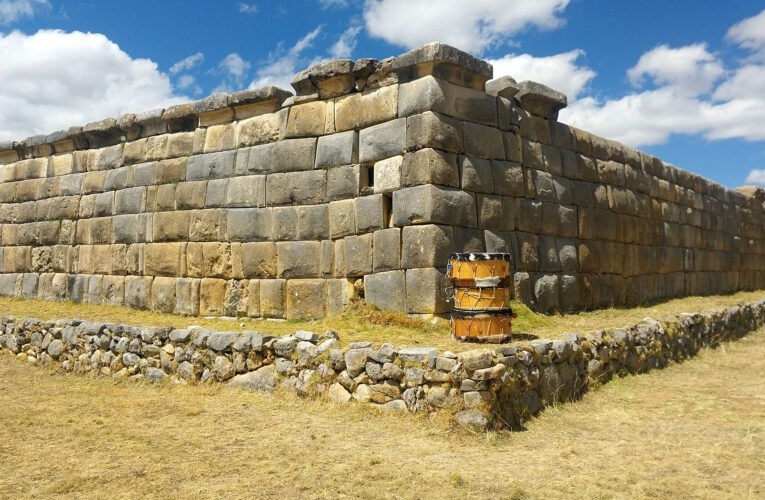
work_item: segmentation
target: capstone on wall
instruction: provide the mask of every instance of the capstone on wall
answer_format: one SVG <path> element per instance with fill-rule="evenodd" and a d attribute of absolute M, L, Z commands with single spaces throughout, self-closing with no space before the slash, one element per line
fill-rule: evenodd
<path fill-rule="evenodd" d="M 0 146 L 0 295 L 121 305 L 194 315 L 319 317 L 341 311 L 354 293 L 353 281 L 363 279 L 365 300 L 382 308 L 417 314 L 439 314 L 449 311 L 444 273 L 449 254 L 456 251 L 512 252 L 516 298 L 541 311 L 569 310 L 765 287 L 765 192 L 753 188 L 730 190 L 646 154 L 558 122 L 557 113 L 566 103 L 565 96 L 541 85 L 505 77 L 492 81 L 491 65 L 443 44 L 430 44 L 393 59 L 326 62 L 295 75 L 296 96 L 273 87 L 209 97 L 201 101 L 95 123 Z"/>

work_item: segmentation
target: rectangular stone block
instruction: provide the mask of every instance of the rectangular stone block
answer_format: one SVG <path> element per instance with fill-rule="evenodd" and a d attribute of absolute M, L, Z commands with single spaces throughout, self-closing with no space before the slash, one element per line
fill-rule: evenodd
<path fill-rule="evenodd" d="M 407 116 L 432 110 L 457 118 L 487 125 L 497 126 L 497 98 L 479 90 L 453 84 L 434 76 L 428 75 L 413 81 L 401 84 L 399 88 L 398 110 L 399 116 Z"/>
<path fill-rule="evenodd" d="M 375 193 L 390 193 L 401 187 L 402 181 L 402 172 L 404 160 L 404 156 L 396 156 L 375 162 L 372 168 L 373 172 L 371 176 L 372 184 Z"/>
<path fill-rule="evenodd" d="M 359 165 L 349 165 L 345 166 L 333 167 L 327 169 L 327 184 L 326 188 L 327 192 L 327 199 L 330 201 L 355 197 L 359 195 L 361 188 L 368 184 L 368 169 Z"/>
<path fill-rule="evenodd" d="M 508 218 L 504 210 L 505 206 L 503 202 L 503 197 L 499 195 L 478 194 L 476 197 L 478 216 L 478 227 L 482 229 L 487 229 L 500 231 L 510 229 L 507 224 Z"/>
<path fill-rule="evenodd" d="M 145 272 L 147 275 L 160 276 L 182 276 L 185 272 L 186 243 L 154 243 L 146 245 L 145 251 Z"/>
<path fill-rule="evenodd" d="M 190 278 L 180 278 L 175 281 L 175 297 L 176 301 L 174 311 L 177 314 L 183 314 L 191 316 L 199 316 L 200 294 L 200 284 L 201 280 Z"/>
<path fill-rule="evenodd" d="M 231 179 L 212 179 L 207 182 L 207 189 L 205 195 L 205 201 L 204 205 L 208 208 L 224 206 L 226 201 L 226 192 L 228 184 Z"/>
<path fill-rule="evenodd" d="M 228 278 L 232 277 L 232 256 L 231 247 L 228 243 L 210 242 L 199 243 L 197 242 L 192 242 L 187 244 L 186 255 L 186 274 L 191 277 L 205 277 Z"/>
<path fill-rule="evenodd" d="M 153 233 L 153 214 L 135 214 L 133 215 L 119 215 L 112 218 L 113 242 L 118 243 L 129 244 L 149 241 Z M 80 226 L 85 221 L 78 221 L 78 231 Z"/>
<path fill-rule="evenodd" d="M 246 311 L 246 315 L 250 317 L 257 317 L 261 316 L 260 303 L 260 280 L 247 280 L 247 292 Z"/>
<path fill-rule="evenodd" d="M 407 136 L 407 123 L 406 119 L 401 118 L 393 120 L 361 130 L 359 134 L 359 161 L 363 163 L 390 157 L 402 154 L 406 148 Z"/>
<path fill-rule="evenodd" d="M 97 217 L 110 216 L 113 214 L 114 204 L 114 200 L 115 192 L 97 193 L 95 200 L 94 215 Z"/>
<path fill-rule="evenodd" d="M 264 114 L 243 120 L 239 121 L 236 126 L 237 147 L 267 143 L 279 140 L 280 132 L 286 124 L 288 113 L 288 109 L 283 109 L 277 112 Z"/>
<path fill-rule="evenodd" d="M 345 275 L 351 277 L 363 276 L 372 272 L 373 266 L 373 251 L 372 253 L 373 237 L 372 233 L 359 236 L 349 236 L 345 238 Z"/>
<path fill-rule="evenodd" d="M 391 85 L 364 92 L 356 93 L 336 99 L 335 108 L 335 127 L 338 132 L 355 129 L 357 130 L 372 125 L 394 119 L 397 113 L 398 85 Z"/>
<path fill-rule="evenodd" d="M 271 170 L 274 172 L 290 172 L 312 170 L 315 165 L 315 159 L 317 138 L 304 138 L 302 139 L 292 139 L 284 140 L 274 143 L 271 150 Z M 251 150 L 251 157 L 254 150 Z"/>
<path fill-rule="evenodd" d="M 402 228 L 401 261 L 401 268 L 445 267 L 448 262 L 449 257 L 454 250 L 454 238 L 452 226 L 427 224 L 426 225 L 410 226 Z"/>
<path fill-rule="evenodd" d="M 397 228 L 390 228 L 373 232 L 373 272 L 377 273 L 401 268 L 401 229 Z"/>
<path fill-rule="evenodd" d="M 453 227 L 454 237 L 454 252 L 485 252 L 484 231 L 475 229 L 471 229 L 459 227 Z"/>
<path fill-rule="evenodd" d="M 408 117 L 406 131 L 406 150 L 411 151 L 424 148 L 433 148 L 455 153 L 462 153 L 464 149 L 462 123 L 458 120 L 434 112 L 425 112 L 425 113 Z"/>
<path fill-rule="evenodd" d="M 342 200 L 340 201 L 334 201 L 329 203 L 329 227 L 331 239 L 341 238 L 355 233 L 355 205 L 353 200 Z"/>
<path fill-rule="evenodd" d="M 526 195 L 526 185 L 524 179 L 523 169 L 520 164 L 503 161 L 491 161 L 492 186 L 494 193 L 509 196 L 522 197 Z"/>
<path fill-rule="evenodd" d="M 226 284 L 226 280 L 222 279 L 205 278 L 200 281 L 200 299 L 199 314 L 203 316 L 222 316 L 224 313 L 224 303 Z"/>
<path fill-rule="evenodd" d="M 354 292 L 353 286 L 349 280 L 341 279 L 329 279 L 327 282 L 327 315 L 333 315 L 341 313 L 345 307 L 349 304 L 350 299 Z"/>
<path fill-rule="evenodd" d="M 129 178 L 132 178 L 132 184 L 135 186 L 151 186 L 157 184 L 157 162 L 146 162 L 128 167 L 129 171 Z"/>
<path fill-rule="evenodd" d="M 264 208 L 234 208 L 226 210 L 226 224 L 228 240 L 242 242 L 270 240 L 272 236 L 272 214 L 270 209 Z"/>
<path fill-rule="evenodd" d="M 472 195 L 464 191 L 430 185 L 422 185 L 398 190 L 393 193 L 393 225 L 398 226 L 405 226 L 413 224 L 435 223 L 457 225 L 465 227 L 477 227 L 477 216 L 475 200 Z"/>
<path fill-rule="evenodd" d="M 390 212 L 390 198 L 381 194 L 361 197 L 354 199 L 356 233 L 365 233 L 388 227 Z"/>
<path fill-rule="evenodd" d="M 349 131 L 325 136 L 318 138 L 316 157 L 316 167 L 320 168 L 358 163 L 359 159 L 359 132 L 350 129 Z"/>
<path fill-rule="evenodd" d="M 329 204 L 322 204 L 320 205 L 307 205 L 297 207 L 297 239 L 302 240 L 319 240 L 329 238 L 330 233 L 329 228 Z"/>
<path fill-rule="evenodd" d="M 376 306 L 382 310 L 387 310 L 399 312 L 407 312 L 406 287 L 405 271 L 401 270 L 374 274 L 369 274 L 364 277 L 364 294 L 365 302 Z"/>
<path fill-rule="evenodd" d="M 424 269 L 408 269 L 406 272 L 406 290 L 407 312 L 411 314 L 440 314 L 450 311 L 450 306 L 446 298 L 447 278 L 439 269 L 430 268 Z"/>
<path fill-rule="evenodd" d="M 324 134 L 327 109 L 327 102 L 323 101 L 314 101 L 306 103 L 294 105 L 289 108 L 287 123 L 285 133 L 285 137 L 290 138 L 296 137 L 317 136 Z"/>
<path fill-rule="evenodd" d="M 479 193 L 491 193 L 494 191 L 493 184 L 493 173 L 491 161 L 471 156 L 459 155 L 461 187 L 466 190 Z"/>
<path fill-rule="evenodd" d="M 215 241 L 225 239 L 226 235 L 225 227 L 226 221 L 224 210 L 211 209 L 209 210 L 195 210 L 190 212 L 189 233 L 189 241 Z"/>
<path fill-rule="evenodd" d="M 266 176 L 262 175 L 252 175 L 248 176 L 229 178 L 225 198 L 225 205 L 231 207 L 261 207 L 265 206 L 266 198 Z"/>
<path fill-rule="evenodd" d="M 333 272 L 333 276 L 338 277 L 345 277 L 345 239 L 341 239 L 333 242 L 334 247 L 333 252 L 333 263 L 332 268 Z"/>
<path fill-rule="evenodd" d="M 174 241 L 184 241 L 189 239 L 190 215 L 190 211 L 176 211 L 172 212 L 157 212 L 153 214 L 153 242 Z"/>
<path fill-rule="evenodd" d="M 190 181 L 195 180 L 203 180 L 230 177 L 234 174 L 235 151 L 225 151 L 223 152 L 211 153 L 192 156 L 188 159 L 186 180 Z"/>
<path fill-rule="evenodd" d="M 272 227 L 272 238 L 277 241 L 295 240 L 297 237 L 297 211 L 295 207 L 277 207 L 272 210 L 273 229 Z"/>
<path fill-rule="evenodd" d="M 296 241 L 294 242 L 280 242 L 276 243 L 277 255 L 277 276 L 280 278 L 312 278 L 320 276 L 320 267 L 321 245 L 319 241 Z"/>
<path fill-rule="evenodd" d="M 260 312 L 263 317 L 280 318 L 284 318 L 284 299 L 286 284 L 286 280 L 280 279 L 265 279 L 260 281 Z"/>
<path fill-rule="evenodd" d="M 318 319 L 326 316 L 327 295 L 326 280 L 320 279 L 297 279 L 293 280 L 287 280 L 285 293 L 284 316 L 288 319 Z"/>
<path fill-rule="evenodd" d="M 143 212 L 146 195 L 146 187 L 135 187 L 133 188 L 123 189 L 114 193 L 114 211 L 115 215 L 128 214 L 135 214 Z"/>
<path fill-rule="evenodd" d="M 505 160 L 505 149 L 503 136 L 501 131 L 495 128 L 468 122 L 463 122 L 464 145 L 466 154 L 476 157 L 490 159 Z"/>
<path fill-rule="evenodd" d="M 428 148 L 405 154 L 400 171 L 400 185 L 409 186 L 424 184 L 433 184 L 460 188 L 460 173 L 457 163 L 457 155 L 437 150 Z M 375 190 L 379 186 L 375 182 Z"/>
<path fill-rule="evenodd" d="M 243 243 L 241 250 L 241 255 L 244 277 L 249 278 L 272 278 L 276 277 L 277 271 L 277 255 L 276 244 L 272 242 L 259 242 L 255 243 Z"/>
<path fill-rule="evenodd" d="M 289 204 L 314 204 L 326 202 L 327 172 L 322 169 L 308 172 L 296 172 L 268 175 L 266 179 L 266 201 L 269 206 Z"/>

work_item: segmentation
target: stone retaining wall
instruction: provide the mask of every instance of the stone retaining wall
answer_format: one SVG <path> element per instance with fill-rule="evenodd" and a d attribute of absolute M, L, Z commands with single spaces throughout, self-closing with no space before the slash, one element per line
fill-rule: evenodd
<path fill-rule="evenodd" d="M 381 408 L 414 412 L 451 411 L 460 423 L 475 428 L 517 428 L 548 405 L 577 398 L 580 394 L 612 377 L 645 372 L 694 355 L 703 347 L 738 338 L 765 324 L 765 299 L 754 303 L 712 312 L 666 317 L 659 321 L 649 319 L 626 328 L 592 332 L 586 336 L 574 332 L 559 340 L 537 340 L 504 346 L 495 350 L 481 349 L 454 354 L 427 347 L 397 349 L 391 345 L 356 341 L 340 349 L 337 333 L 327 332 L 323 335 L 303 331 L 277 338 L 255 332 L 219 332 L 191 327 L 187 329 L 140 327 L 73 320 L 44 321 L 0 316 L 0 348 L 15 354 L 21 361 L 60 366 L 67 371 L 99 376 L 145 378 L 156 382 L 168 378 L 177 383 L 220 382 L 243 389 L 272 393 L 281 387 L 312 397 L 326 398 L 336 403 L 368 402 Z"/>
<path fill-rule="evenodd" d="M 556 114 L 566 103 L 566 96 L 533 82 L 516 83 L 507 77 L 492 81 L 491 65 L 445 45 L 431 44 L 392 59 L 326 62 L 297 74 L 293 82 L 297 95 L 272 87 L 209 97 L 201 101 L 107 120 L 13 143 L 0 143 L 0 295 L 118 305 L 195 315 L 318 317 L 340 311 L 356 289 L 381 308 L 416 314 L 439 314 L 449 311 L 444 273 L 449 253 L 457 251 L 505 251 L 513 254 L 515 297 L 539 311 L 570 310 L 675 297 L 765 288 L 765 192 L 751 188 L 733 191 L 638 151 L 560 123 Z"/>

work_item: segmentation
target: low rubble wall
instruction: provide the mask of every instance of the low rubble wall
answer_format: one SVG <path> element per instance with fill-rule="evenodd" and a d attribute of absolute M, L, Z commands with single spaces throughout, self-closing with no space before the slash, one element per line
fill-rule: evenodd
<path fill-rule="evenodd" d="M 144 327 L 72 320 L 43 320 L 0 316 L 0 351 L 5 350 L 28 362 L 58 366 L 70 372 L 101 376 L 141 378 L 156 381 L 167 379 L 180 383 L 221 383 L 249 390 L 273 393 L 280 388 L 297 391 L 300 395 L 323 398 L 342 404 L 355 400 L 387 409 L 416 412 L 451 411 L 459 422 L 471 428 L 517 428 L 548 405 L 577 398 L 588 389 L 615 376 L 642 373 L 695 355 L 702 348 L 738 338 L 765 324 L 765 299 L 752 303 L 709 312 L 666 317 L 658 321 L 649 319 L 622 329 L 596 331 L 585 335 L 574 333 L 557 340 L 541 339 L 504 346 L 495 350 L 479 349 L 456 354 L 427 347 L 396 348 L 388 343 L 353 342 L 341 348 L 335 331 L 320 335 L 302 330 L 279 338 L 254 332 L 218 332 L 200 328 Z"/>

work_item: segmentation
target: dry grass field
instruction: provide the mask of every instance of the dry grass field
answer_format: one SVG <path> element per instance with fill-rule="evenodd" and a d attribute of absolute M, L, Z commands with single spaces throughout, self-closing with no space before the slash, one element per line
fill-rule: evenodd
<path fill-rule="evenodd" d="M 0 297 L 0 314 L 43 319 L 62 318 L 79 318 L 87 320 L 147 326 L 171 326 L 179 328 L 195 325 L 218 330 L 253 330 L 272 335 L 283 335 L 300 329 L 323 333 L 327 330 L 335 330 L 340 334 L 341 344 L 356 341 L 391 342 L 397 347 L 426 346 L 457 352 L 474 348 L 473 344 L 459 343 L 450 339 L 448 321 L 442 320 L 433 323 L 400 314 L 380 311 L 356 302 L 352 304 L 341 314 L 320 320 L 310 321 L 295 320 L 285 321 L 239 318 L 233 321 L 214 318 L 202 318 L 135 310 L 122 307 L 68 303 L 61 303 Z M 595 329 L 618 328 L 639 322 L 646 317 L 659 318 L 672 314 L 707 311 L 765 298 L 765 291 L 705 297 L 687 297 L 639 307 L 602 309 L 570 315 L 550 315 L 536 314 L 520 303 L 513 302 L 512 306 L 518 317 L 513 323 L 513 331 L 519 333 L 518 339 L 541 338 L 556 338 L 567 332 L 586 333 Z"/>
<path fill-rule="evenodd" d="M 763 498 L 765 494 L 765 328 L 733 343 L 702 352 L 696 359 L 649 374 L 617 380 L 575 402 L 548 409 L 521 432 L 474 434 L 453 427 L 444 414 L 433 418 L 382 412 L 363 405 L 338 406 L 281 394 L 272 397 L 213 386 L 151 385 L 137 381 L 63 375 L 0 354 L 0 498 L 19 498 L 349 498 Z"/>

